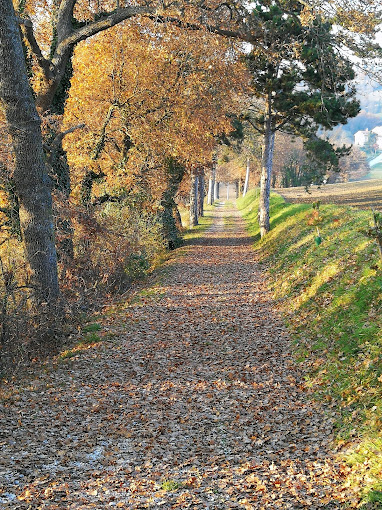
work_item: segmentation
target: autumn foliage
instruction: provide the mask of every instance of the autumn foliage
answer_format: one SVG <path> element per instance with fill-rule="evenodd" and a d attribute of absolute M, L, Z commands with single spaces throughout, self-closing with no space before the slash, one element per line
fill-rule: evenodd
<path fill-rule="evenodd" d="M 58 248 L 61 284 L 61 289 L 70 306 L 89 308 L 100 292 L 125 291 L 134 279 L 147 273 L 162 257 L 167 247 L 175 247 L 179 241 L 179 225 L 174 217 L 178 187 L 187 191 L 190 171 L 197 167 L 209 167 L 218 137 L 233 130 L 229 118 L 240 112 L 240 101 L 248 86 L 246 71 L 240 61 L 241 45 L 204 32 L 191 33 L 169 25 L 155 25 L 152 21 L 143 19 L 138 22 L 125 22 L 77 45 L 67 77 L 68 82 L 61 92 L 61 106 L 56 102 L 42 115 L 42 129 L 53 188 L 56 240 Z M 20 243 L 17 202 L 12 193 L 12 173 L 13 159 L 9 140 L 4 133 L 0 141 L 2 169 L 2 206 L 3 240 L 13 237 L 3 249 L 4 268 L 14 265 L 15 246 L 21 266 L 25 265 Z M 24 7 L 35 23 L 35 35 L 43 51 L 54 48 L 54 34 L 45 18 L 37 16 L 41 5 L 27 3 Z M 42 93 L 45 81 L 40 65 L 31 54 L 31 47 L 26 43 L 31 83 L 37 96 Z M 81 22 L 89 18 L 85 5 L 77 4 L 76 16 Z M 28 287 L 28 276 L 19 285 Z"/>

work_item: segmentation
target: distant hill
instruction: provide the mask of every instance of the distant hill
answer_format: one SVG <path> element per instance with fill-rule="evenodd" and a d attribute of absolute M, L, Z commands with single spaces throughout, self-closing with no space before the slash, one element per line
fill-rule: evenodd
<path fill-rule="evenodd" d="M 361 112 L 354 118 L 349 120 L 347 124 L 343 126 L 337 126 L 330 134 L 330 139 L 338 145 L 345 144 L 349 144 L 354 142 L 354 134 L 358 131 L 369 129 L 370 131 L 377 126 L 382 126 L 382 85 L 372 81 L 364 75 L 359 75 L 356 83 L 357 91 L 357 96 L 361 104 Z"/>

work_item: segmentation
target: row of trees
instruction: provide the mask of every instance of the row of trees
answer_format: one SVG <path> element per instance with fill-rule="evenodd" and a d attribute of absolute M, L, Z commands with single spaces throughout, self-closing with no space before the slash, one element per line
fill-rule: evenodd
<path fill-rule="evenodd" d="M 117 202 L 134 193 L 146 191 L 146 206 L 154 201 L 160 203 L 164 233 L 170 247 L 176 245 L 175 195 L 185 175 L 201 175 L 200 168 L 212 168 L 212 155 L 232 129 L 231 120 L 240 118 L 242 123 L 248 122 L 262 138 L 261 203 L 259 218 L 262 236 L 269 231 L 269 199 L 275 132 L 284 131 L 302 136 L 308 149 L 324 167 L 337 165 L 341 150 L 334 150 L 328 142 L 316 137 L 318 127 L 332 128 L 356 114 L 359 107 L 350 84 L 354 76 L 351 64 L 339 50 L 338 43 L 350 45 L 349 31 L 358 29 L 353 15 L 351 27 L 342 7 L 330 16 L 342 15 L 344 29 L 334 34 L 321 9 L 296 0 L 257 1 L 250 9 L 244 2 L 166 4 L 151 2 L 131 5 L 108 1 L 86 2 L 79 0 L 25 0 L 18 3 L 16 16 L 11 0 L 5 0 L 0 7 L 0 94 L 15 156 L 11 179 L 18 206 L 21 232 L 37 301 L 56 302 L 59 292 L 51 191 L 53 186 L 56 201 L 67 203 L 74 198 L 88 209 L 107 202 Z M 68 215 L 57 219 L 56 224 L 67 234 L 60 236 L 65 242 L 58 246 L 60 259 L 73 257 L 73 226 Z M 367 30 L 361 21 L 362 37 L 373 36 L 377 21 L 371 14 Z M 243 42 L 252 46 L 249 55 Z M 358 52 L 366 46 L 358 44 Z"/>

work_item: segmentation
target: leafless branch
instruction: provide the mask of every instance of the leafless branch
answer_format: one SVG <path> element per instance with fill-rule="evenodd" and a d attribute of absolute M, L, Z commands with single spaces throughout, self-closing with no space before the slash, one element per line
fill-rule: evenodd
<path fill-rule="evenodd" d="M 18 21 L 22 28 L 23 33 L 30 46 L 31 49 L 36 58 L 36 59 L 46 78 L 49 79 L 52 77 L 51 64 L 50 60 L 46 59 L 43 55 L 40 47 L 35 37 L 33 27 L 31 20 L 24 18 L 19 17 Z"/>
<path fill-rule="evenodd" d="M 49 146 L 45 145 L 45 148 L 51 152 L 54 152 L 58 147 L 62 141 L 65 136 L 73 132 L 78 129 L 81 129 L 85 127 L 85 123 L 81 123 L 68 129 L 65 131 L 58 133 L 54 139 Z"/>
<path fill-rule="evenodd" d="M 98 33 L 108 29 L 122 22 L 123 21 L 139 15 L 145 15 L 151 13 L 152 9 L 148 7 L 135 6 L 133 7 L 119 8 L 111 13 L 107 14 L 96 21 L 92 22 L 73 31 L 69 35 L 59 42 L 53 61 L 57 65 L 66 52 L 80 42 Z"/>

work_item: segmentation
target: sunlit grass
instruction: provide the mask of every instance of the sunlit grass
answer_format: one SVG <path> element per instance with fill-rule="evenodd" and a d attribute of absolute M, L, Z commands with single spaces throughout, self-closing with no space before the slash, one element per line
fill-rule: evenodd
<path fill-rule="evenodd" d="M 192 228 L 188 228 L 184 235 L 184 239 L 187 243 L 187 241 L 201 237 L 205 231 L 212 226 L 213 220 L 213 212 L 217 204 L 211 206 L 205 205 L 204 210 L 204 216 L 198 218 L 199 224 Z M 186 223 L 187 226 L 190 223 Z M 183 214 L 181 213 L 183 218 Z"/>
<path fill-rule="evenodd" d="M 296 360 L 304 365 L 307 375 L 307 383 L 321 400 L 328 403 L 337 416 L 336 429 L 337 441 L 343 448 L 345 460 L 354 468 L 348 483 L 359 490 L 365 504 L 379 505 L 382 500 L 382 272 L 378 267 L 378 251 L 375 243 L 365 238 L 360 231 L 369 225 L 372 213 L 343 206 L 321 205 L 318 221 L 312 224 L 312 206 L 308 204 L 286 204 L 280 196 L 273 195 L 271 201 L 271 232 L 260 241 L 257 217 L 258 201 L 254 190 L 238 202 L 255 242 L 254 248 L 269 269 L 275 297 L 282 300 L 286 321 L 293 335 Z M 319 228 L 323 243 L 319 246 L 315 246 L 316 224 Z"/>
<path fill-rule="evenodd" d="M 173 492 L 178 490 L 183 487 L 184 484 L 176 480 L 166 480 L 161 483 L 161 489 L 167 492 Z"/>

